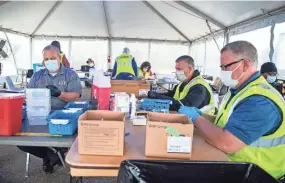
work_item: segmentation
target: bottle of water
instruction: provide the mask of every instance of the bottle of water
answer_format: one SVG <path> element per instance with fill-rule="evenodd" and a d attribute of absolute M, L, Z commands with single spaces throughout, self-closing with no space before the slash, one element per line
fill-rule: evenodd
<path fill-rule="evenodd" d="M 152 84 L 152 91 L 155 92 L 156 92 L 158 87 L 157 88 L 156 80 L 154 80 Z"/>

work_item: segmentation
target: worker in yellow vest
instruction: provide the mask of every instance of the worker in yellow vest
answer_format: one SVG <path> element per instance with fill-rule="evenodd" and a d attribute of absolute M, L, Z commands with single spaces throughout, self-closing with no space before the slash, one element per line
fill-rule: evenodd
<path fill-rule="evenodd" d="M 139 77 L 141 78 L 150 79 L 154 79 L 154 78 L 153 74 L 151 70 L 151 66 L 150 62 L 145 61 L 145 62 L 142 63 L 139 69 Z"/>
<path fill-rule="evenodd" d="M 113 70 L 112 77 L 113 79 L 122 80 L 135 80 L 138 76 L 138 71 L 136 62 L 133 56 L 131 55 L 130 54 L 130 49 L 128 48 L 124 48 L 123 53 L 119 56 L 116 59 Z"/>
<path fill-rule="evenodd" d="M 211 89 L 208 83 L 203 79 L 198 70 L 194 70 L 194 66 L 195 67 L 193 58 L 187 55 L 179 57 L 176 61 L 176 76 L 181 83 L 175 86 L 173 90 L 169 91 L 165 94 L 159 94 L 155 92 L 149 92 L 148 96 L 149 98 L 166 99 L 171 99 L 173 102 L 170 109 L 173 110 L 178 111 L 181 105 L 188 106 L 193 106 L 199 109 L 207 107 L 211 110 L 207 110 L 208 113 L 213 114 L 215 113 L 215 108 L 213 94 Z"/>
<path fill-rule="evenodd" d="M 58 41 L 54 41 L 50 44 L 54 46 L 55 46 L 59 49 L 60 53 L 60 62 L 64 67 L 68 67 L 69 69 L 70 65 L 70 64 L 64 53 L 61 51 L 61 46 L 59 42 Z"/>
<path fill-rule="evenodd" d="M 258 62 L 258 54 L 256 49 L 251 43 L 244 41 L 238 41 L 227 44 L 221 51 L 221 81 L 231 89 L 225 96 L 222 102 L 217 116 L 211 120 L 201 116 L 201 112 L 197 109 L 193 107 L 181 107 L 179 110 L 180 113 L 188 115 L 192 120 L 196 128 L 201 132 L 208 143 L 216 147 L 227 154 L 229 161 L 254 163 L 266 171 L 272 176 L 277 179 L 284 179 L 285 169 L 285 103 L 283 98 L 278 91 L 273 88 L 256 69 Z"/>

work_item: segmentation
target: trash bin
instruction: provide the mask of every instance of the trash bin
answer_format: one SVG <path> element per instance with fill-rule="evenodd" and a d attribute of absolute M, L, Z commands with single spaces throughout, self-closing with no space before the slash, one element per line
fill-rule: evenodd
<path fill-rule="evenodd" d="M 225 162 L 208 162 L 186 161 L 150 161 L 130 160 L 122 161 L 117 179 L 117 183 L 278 183 L 278 181 L 256 165 L 247 163 Z"/>

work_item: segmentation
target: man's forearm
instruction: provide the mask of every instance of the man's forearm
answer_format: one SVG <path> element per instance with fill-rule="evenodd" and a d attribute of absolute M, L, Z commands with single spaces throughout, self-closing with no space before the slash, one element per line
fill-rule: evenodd
<path fill-rule="evenodd" d="M 228 132 L 226 131 L 222 128 L 214 124 L 206 119 L 202 117 L 198 117 L 195 121 L 195 126 L 203 135 L 206 141 L 210 144 L 214 146 L 219 149 L 228 154 L 231 154 L 236 152 L 240 150 L 240 148 L 239 148 L 232 143 L 230 136 L 233 136 Z"/>
<path fill-rule="evenodd" d="M 80 95 L 78 93 L 74 92 L 61 92 L 61 96 L 60 94 L 59 98 L 67 102 L 74 101 L 80 100 L 79 99 Z"/>

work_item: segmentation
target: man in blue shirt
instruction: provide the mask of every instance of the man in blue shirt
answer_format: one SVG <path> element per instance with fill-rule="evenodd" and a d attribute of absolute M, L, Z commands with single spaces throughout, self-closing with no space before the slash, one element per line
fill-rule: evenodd
<path fill-rule="evenodd" d="M 129 48 L 124 48 L 122 55 L 118 56 L 116 59 L 113 70 L 112 77 L 113 79 L 120 80 L 135 80 L 138 76 L 138 69 L 137 64 L 134 57 L 131 56 Z"/>
<path fill-rule="evenodd" d="M 261 75 L 256 68 L 258 61 L 256 48 L 250 43 L 245 41 L 237 41 L 228 44 L 221 50 L 221 79 L 223 83 L 231 88 L 224 98 L 214 123 L 201 116 L 201 111 L 193 107 L 181 107 L 179 112 L 188 115 L 192 120 L 196 128 L 201 131 L 206 141 L 226 153 L 230 161 L 247 162 L 256 164 L 262 168 L 278 180 L 285 175 L 285 124 L 284 119 L 285 115 L 285 103 L 283 98 Z"/>

